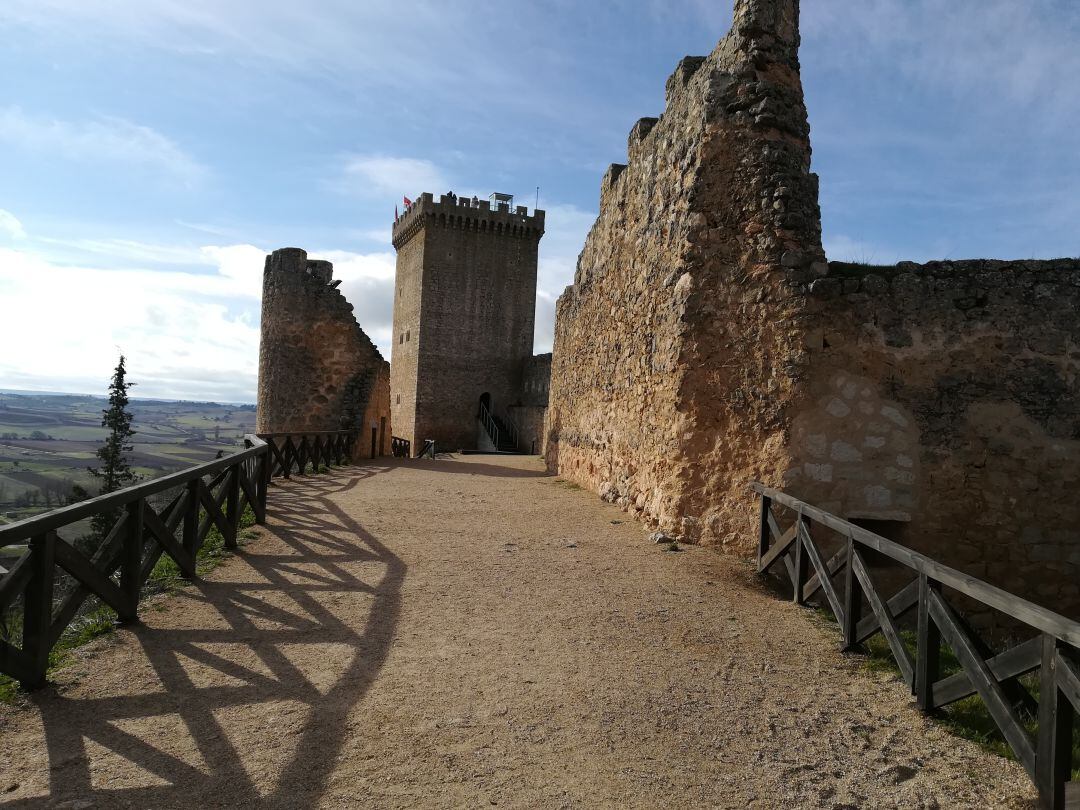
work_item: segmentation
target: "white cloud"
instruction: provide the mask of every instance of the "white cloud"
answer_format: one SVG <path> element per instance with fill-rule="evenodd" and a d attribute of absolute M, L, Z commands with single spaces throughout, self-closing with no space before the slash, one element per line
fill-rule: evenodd
<path fill-rule="evenodd" d="M 15 107 L 0 108 L 0 143 L 29 152 L 45 153 L 51 157 L 80 162 L 105 162 L 152 169 L 170 176 L 186 185 L 193 185 L 204 177 L 207 170 L 169 138 L 153 129 L 120 118 L 106 117 L 82 121 L 66 121 L 54 118 L 32 116 Z"/>
<path fill-rule="evenodd" d="M 867 63 L 880 62 L 933 92 L 949 95 L 979 116 L 1015 118 L 1020 110 L 1040 113 L 1040 131 L 1053 131 L 1063 123 L 1080 119 L 1080 96 L 1076 92 L 1075 78 L 1080 72 L 1080 49 L 1076 48 L 1080 17 L 1062 5 L 1021 3 L 1010 0 L 869 0 L 855 4 L 845 0 L 823 0 L 804 5 L 803 28 L 805 50 L 817 63 L 846 71 L 866 72 Z"/>
<path fill-rule="evenodd" d="M 153 244 L 116 239 L 66 243 L 50 239 L 49 245 L 62 245 L 83 256 L 81 261 L 60 261 L 26 249 L 0 248 L 0 298 L 4 303 L 4 317 L 0 319 L 0 342 L 10 347 L 24 347 L 0 355 L 0 387 L 94 392 L 103 390 L 120 349 L 128 356 L 132 379 L 139 381 L 139 396 L 254 402 L 258 359 L 258 312 L 266 250 L 250 244 L 192 247 Z M 310 251 L 310 257 L 331 260 L 361 327 L 389 359 L 395 257 L 393 253 L 358 254 L 342 251 Z M 165 266 L 166 270 L 99 264 L 104 255 Z M 59 326 L 55 329 L 40 329 L 43 316 Z"/>
<path fill-rule="evenodd" d="M 557 204 L 547 208 L 545 219 L 545 234 L 540 243 L 539 253 L 538 284 L 534 336 L 534 352 L 541 353 L 550 351 L 553 343 L 555 302 L 566 286 L 573 282 L 577 259 L 596 217 L 596 213 L 583 210 L 573 205 Z"/>
<path fill-rule="evenodd" d="M 0 209 L 0 234 L 5 234 L 12 239 L 25 239 L 27 234 L 23 225 L 14 215 L 4 209 Z"/>
<path fill-rule="evenodd" d="M 0 379 L 9 387 L 31 386 L 38 389 L 103 391 L 119 349 L 128 356 L 131 378 L 140 383 L 140 395 L 159 397 L 205 397 L 232 401 L 252 399 L 257 371 L 258 327 L 253 307 L 238 307 L 223 294 L 232 289 L 215 276 L 204 277 L 209 283 L 204 289 L 197 274 L 106 269 L 53 263 L 26 251 L 0 249 L 0 296 L 5 302 L 4 318 L 0 321 L 0 340 L 9 347 L 19 347 L 0 356 Z M 54 329 L 41 329 L 42 318 L 59 326 Z"/>
<path fill-rule="evenodd" d="M 347 158 L 343 171 L 343 176 L 338 183 L 340 190 L 365 196 L 376 195 L 390 195 L 396 199 L 403 195 L 415 199 L 421 192 L 431 192 L 437 196 L 442 193 L 448 182 L 442 173 L 430 160 L 380 155 L 354 155 Z"/>

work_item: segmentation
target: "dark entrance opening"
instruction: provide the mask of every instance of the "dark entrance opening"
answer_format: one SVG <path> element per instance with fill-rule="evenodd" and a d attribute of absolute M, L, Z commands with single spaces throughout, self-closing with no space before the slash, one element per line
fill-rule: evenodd
<path fill-rule="evenodd" d="M 380 417 L 379 440 L 379 455 L 386 455 L 386 417 L 384 416 Z"/>
<path fill-rule="evenodd" d="M 376 458 L 377 444 L 377 428 L 372 426 L 371 431 L 371 458 Z"/>
<path fill-rule="evenodd" d="M 491 398 L 490 393 L 486 392 L 480 396 L 479 403 L 480 406 L 479 411 L 481 413 L 485 410 L 490 412 L 491 408 Z"/>

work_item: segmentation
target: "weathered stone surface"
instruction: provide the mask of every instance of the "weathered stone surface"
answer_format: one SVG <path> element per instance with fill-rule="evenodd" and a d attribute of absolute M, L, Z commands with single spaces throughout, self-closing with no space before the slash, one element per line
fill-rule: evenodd
<path fill-rule="evenodd" d="M 775 480 L 789 467 L 789 455 L 777 435 L 788 422 L 785 410 L 808 361 L 801 322 L 808 307 L 806 296 L 791 294 L 823 266 L 816 177 L 809 172 L 810 146 L 798 64 L 797 4 L 739 0 L 733 30 L 703 62 L 682 62 L 668 83 L 665 113 L 630 154 L 627 168 L 602 185 L 600 214 L 581 255 L 575 280 L 558 302 L 547 453 L 548 464 L 561 474 L 595 489 L 605 480 L 663 531 L 695 539 L 743 544 L 749 500 L 742 486 L 753 477 Z"/>
<path fill-rule="evenodd" d="M 666 110 L 648 132 L 635 140 L 626 168 L 608 173 L 601 189 L 600 214 L 581 253 L 575 279 L 558 300 L 546 456 L 550 468 L 633 510 L 664 533 L 750 552 L 757 520 L 745 484 L 755 478 L 886 533 L 951 564 L 1033 597 L 1035 583 L 1053 582 L 1056 610 L 1079 615 L 1080 506 L 1072 493 L 1080 482 L 1080 397 L 1075 380 L 1080 361 L 1080 261 L 952 261 L 878 267 L 826 262 L 821 246 L 817 177 L 810 172 L 810 144 L 798 68 L 798 0 L 736 0 L 734 27 L 702 64 L 680 65 L 667 84 Z"/>
<path fill-rule="evenodd" d="M 389 454 L 392 431 L 390 422 L 389 365 L 354 320 L 353 308 L 335 286 L 331 286 L 333 270 L 331 262 L 307 259 L 306 251 L 296 248 L 283 248 L 268 256 L 264 267 L 257 416 L 257 432 L 287 432 L 357 430 L 360 434 L 353 456 L 361 458 Z"/>
<path fill-rule="evenodd" d="M 545 422 L 548 403 L 552 354 L 533 355 L 525 361 L 522 374 L 521 392 L 517 404 L 511 406 L 507 409 L 511 419 L 519 431 L 519 450 L 537 455 L 543 451 Z"/>
<path fill-rule="evenodd" d="M 838 438 L 861 434 L 872 464 L 873 482 L 909 499 L 910 524 L 902 533 L 903 542 L 974 574 L 1021 593 L 1065 614 L 1080 615 L 1077 591 L 1079 538 L 1048 541 L 1049 532 L 1080 529 L 1080 509 L 1073 494 L 1080 483 L 1080 397 L 1075 380 L 1080 340 L 1079 260 L 1015 261 L 972 260 L 876 267 L 831 263 L 830 274 L 860 279 L 863 295 L 842 295 L 823 304 L 815 317 L 848 338 L 817 354 L 812 389 L 825 389 L 828 374 L 858 375 L 883 405 L 862 429 L 857 422 L 845 425 Z M 793 490 L 812 500 L 827 494 L 802 484 Z M 848 496 L 842 502 L 850 515 L 864 509 Z M 1021 575 L 1020 565 L 1038 563 L 1038 575 Z M 894 338 L 901 326 L 912 337 L 900 346 Z M 883 519 L 884 507 L 864 515 Z M 800 452 L 812 461 L 811 449 L 805 442 Z M 1046 563 L 1063 564 L 1061 572 Z"/>

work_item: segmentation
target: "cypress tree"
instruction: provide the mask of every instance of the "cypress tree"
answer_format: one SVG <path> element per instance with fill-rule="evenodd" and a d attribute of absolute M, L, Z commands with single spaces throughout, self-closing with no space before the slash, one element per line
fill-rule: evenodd
<path fill-rule="evenodd" d="M 96 454 L 101 461 L 101 466 L 88 468 L 91 476 L 100 481 L 99 495 L 112 493 L 137 480 L 138 476 L 133 471 L 128 463 L 126 454 L 132 450 L 130 439 L 136 432 L 131 428 L 133 417 L 128 408 L 129 400 L 128 391 L 134 384 L 126 380 L 125 358 L 121 354 L 109 387 L 109 407 L 103 411 L 102 426 L 110 430 L 105 441 Z M 92 520 L 94 534 L 98 540 L 103 539 L 119 518 L 119 511 L 113 510 L 95 516 Z"/>

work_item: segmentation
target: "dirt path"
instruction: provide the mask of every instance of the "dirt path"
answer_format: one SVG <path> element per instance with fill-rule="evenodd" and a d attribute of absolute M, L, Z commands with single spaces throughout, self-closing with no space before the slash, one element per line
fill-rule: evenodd
<path fill-rule="evenodd" d="M 28 705 L 0 710 L 0 800 L 35 807 L 203 807 L 207 806 L 442 807 L 1027 807 L 1034 794 L 1019 766 L 989 755 L 929 724 L 916 712 L 903 685 L 837 653 L 838 637 L 802 610 L 761 590 L 747 566 L 702 548 L 667 554 L 618 509 L 544 475 L 537 459 L 465 458 L 354 468 L 273 488 L 269 529 L 200 585 L 146 606 L 142 625 L 93 646 Z"/>

